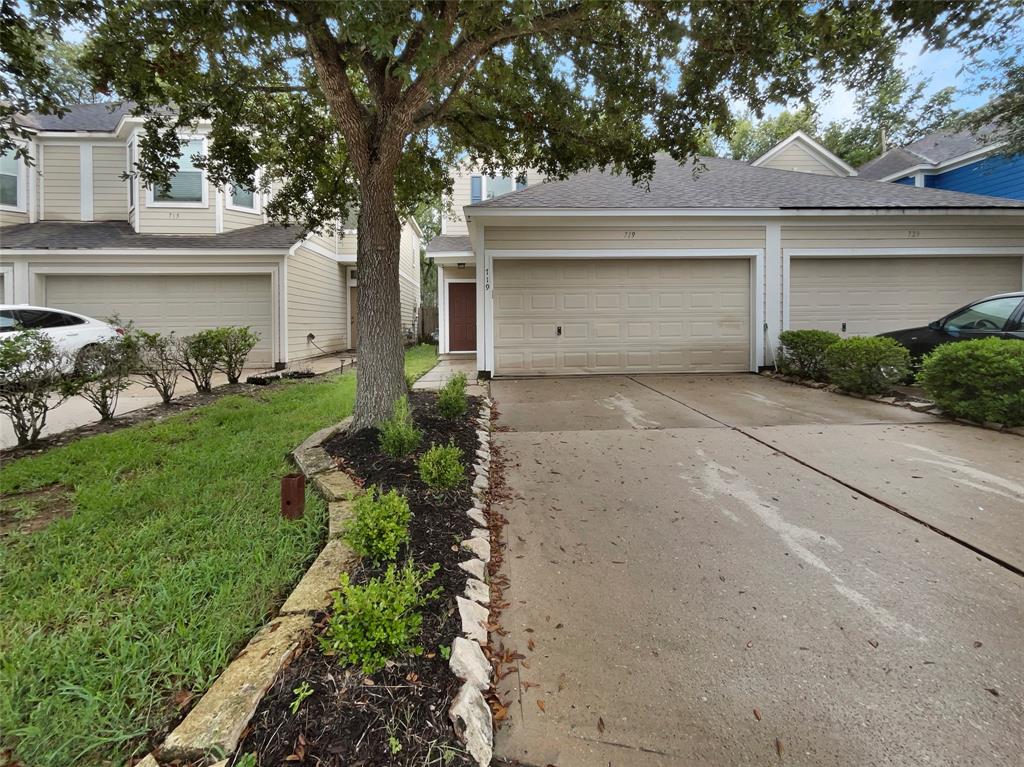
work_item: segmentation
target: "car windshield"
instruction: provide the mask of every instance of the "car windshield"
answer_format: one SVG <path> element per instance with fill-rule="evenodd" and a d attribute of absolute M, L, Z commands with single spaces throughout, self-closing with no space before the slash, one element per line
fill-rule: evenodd
<path fill-rule="evenodd" d="M 944 327 L 949 330 L 1001 330 L 1022 300 L 1018 297 L 1003 297 L 978 303 L 948 318 Z"/>

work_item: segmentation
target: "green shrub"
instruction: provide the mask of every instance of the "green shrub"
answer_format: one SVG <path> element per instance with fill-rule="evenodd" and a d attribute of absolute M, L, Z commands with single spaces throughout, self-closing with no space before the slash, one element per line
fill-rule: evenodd
<path fill-rule="evenodd" d="M 222 354 L 221 335 L 218 330 L 211 329 L 202 331 L 179 339 L 177 345 L 177 360 L 185 375 L 193 384 L 199 392 L 210 392 L 212 388 L 212 377 L 220 362 Z"/>
<path fill-rule="evenodd" d="M 258 342 L 260 337 L 247 326 L 243 327 L 224 327 L 215 329 L 221 347 L 217 367 L 221 372 L 225 373 L 229 383 L 235 384 L 239 382 L 247 357 Z"/>
<path fill-rule="evenodd" d="M 944 410 L 956 416 L 979 422 L 996 422 L 1011 426 L 1024 425 L 1024 341 L 992 338 L 943 344 L 924 357 L 918 381 L 932 399 Z"/>
<path fill-rule="evenodd" d="M 422 434 L 414 425 L 411 408 L 407 397 L 403 396 L 396 400 L 392 417 L 382 422 L 379 426 L 379 444 L 381 449 L 385 454 L 398 458 L 408 455 L 420 444 Z"/>
<path fill-rule="evenodd" d="M 440 390 L 438 394 L 438 408 L 442 415 L 449 419 L 454 419 L 464 414 L 468 406 L 466 392 L 467 379 L 464 373 L 459 372 L 450 378 Z"/>
<path fill-rule="evenodd" d="M 181 369 L 177 352 L 177 341 L 173 332 L 166 336 L 159 333 L 134 330 L 133 334 L 138 351 L 138 362 L 139 370 L 146 382 L 144 387 L 156 390 L 164 405 L 171 404 Z"/>
<path fill-rule="evenodd" d="M 826 369 L 830 380 L 842 389 L 863 394 L 881 394 L 908 376 L 910 369 L 910 356 L 907 349 L 891 338 L 875 337 L 853 337 L 835 342 L 825 352 Z"/>
<path fill-rule="evenodd" d="M 435 444 L 420 457 L 419 464 L 419 473 L 423 482 L 433 489 L 448 489 L 456 486 L 466 477 L 462 463 L 462 451 L 451 442 L 444 446 Z"/>
<path fill-rule="evenodd" d="M 779 337 L 780 345 L 778 359 L 779 370 L 785 374 L 820 381 L 828 380 L 825 362 L 825 352 L 833 344 L 841 340 L 840 335 L 828 331 L 808 329 L 783 331 Z"/>
<path fill-rule="evenodd" d="M 439 594 L 440 588 L 428 594 L 422 594 L 423 585 L 434 576 L 438 568 L 436 564 L 421 574 L 410 561 L 399 572 L 393 563 L 382 577 L 372 579 L 365 585 L 352 585 L 347 574 L 341 575 L 341 587 L 334 597 L 333 611 L 324 634 L 320 639 L 324 652 L 336 655 L 347 664 L 359 665 L 366 675 L 382 669 L 387 662 L 404 653 L 420 654 L 423 649 L 414 643 L 420 633 L 422 618 L 418 610 Z"/>
<path fill-rule="evenodd" d="M 408 524 L 412 515 L 406 499 L 393 490 L 385 494 L 379 492 L 376 487 L 372 487 L 354 502 L 354 515 L 345 528 L 345 539 L 356 552 L 376 563 L 395 559 L 400 546 L 409 540 Z"/>
<path fill-rule="evenodd" d="M 120 393 L 130 386 L 132 373 L 139 367 L 139 351 L 134 334 L 114 336 L 91 345 L 82 350 L 89 355 L 80 354 L 75 369 L 74 392 L 86 399 L 98 413 L 101 421 L 109 421 L 114 417 Z"/>
<path fill-rule="evenodd" d="M 26 330 L 0 337 L 0 414 L 6 415 L 10 420 L 19 446 L 31 445 L 37 442 L 45 426 L 49 412 L 75 393 L 75 379 L 65 375 L 74 366 L 70 356 L 59 349 L 50 337 L 37 330 Z"/>

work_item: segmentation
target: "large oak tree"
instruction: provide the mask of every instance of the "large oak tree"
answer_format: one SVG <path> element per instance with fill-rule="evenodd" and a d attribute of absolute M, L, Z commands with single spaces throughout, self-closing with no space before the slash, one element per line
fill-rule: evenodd
<path fill-rule="evenodd" d="M 97 87 L 133 101 L 148 120 L 142 174 L 151 183 L 167 179 L 180 148 L 174 131 L 203 120 L 213 125 L 207 167 L 214 182 L 253 182 L 258 167 L 262 185 L 280 187 L 268 210 L 274 218 L 315 229 L 358 212 L 359 324 L 360 332 L 356 426 L 370 426 L 386 415 L 404 390 L 398 280 L 400 220 L 450 188 L 449 168 L 455 160 L 478 162 L 486 171 L 513 173 L 529 167 L 556 178 L 596 166 L 626 172 L 641 183 L 652 174 L 655 153 L 664 150 L 683 163 L 698 149 L 708 130 L 729 122 L 729 102 L 739 100 L 759 112 L 767 103 L 809 98 L 817 84 L 841 81 L 857 89 L 882 77 L 903 37 L 920 33 L 932 46 L 960 42 L 990 24 L 998 9 L 986 2 L 883 2 L 824 0 L 805 4 L 784 0 L 417 0 L 322 0 L 28 0 L 29 14 L 2 0 L 18 50 L 4 62 L 32 75 L 4 90 L 15 111 L 37 103 L 52 108 L 32 55 L 33 30 L 53 32 L 75 19 L 89 30 L 85 66 Z"/>

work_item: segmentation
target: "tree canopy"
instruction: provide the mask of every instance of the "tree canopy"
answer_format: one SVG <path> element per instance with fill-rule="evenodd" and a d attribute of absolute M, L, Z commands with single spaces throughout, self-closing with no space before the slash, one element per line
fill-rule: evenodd
<path fill-rule="evenodd" d="M 201 122 L 210 125 L 209 155 L 198 159 L 216 184 L 235 181 L 277 189 L 266 211 L 275 219 L 314 229 L 358 210 L 360 381 L 355 418 L 360 427 L 382 417 L 403 388 L 397 290 L 398 215 L 408 215 L 451 188 L 449 169 L 455 160 L 475 162 L 486 172 L 509 174 L 531 167 L 554 179 L 596 166 L 621 171 L 642 182 L 650 177 L 658 150 L 683 162 L 706 145 L 706 136 L 729 122 L 729 103 L 742 102 L 759 114 L 769 104 L 808 99 L 816 88 L 842 83 L 859 90 L 883 79 L 902 39 L 919 34 L 930 46 L 965 45 L 998 21 L 1002 8 L 981 0 L 946 2 L 831 0 L 805 4 L 782 0 L 494 0 L 332 1 L 274 0 L 29 0 L 3 4 L 5 29 L 13 30 L 3 56 L 5 112 L 56 109 L 61 102 L 35 40 L 74 21 L 89 30 L 83 64 L 97 92 L 117 92 L 147 119 L 140 172 L 146 182 L 163 183 L 175 169 L 180 143 L 177 133 Z"/>

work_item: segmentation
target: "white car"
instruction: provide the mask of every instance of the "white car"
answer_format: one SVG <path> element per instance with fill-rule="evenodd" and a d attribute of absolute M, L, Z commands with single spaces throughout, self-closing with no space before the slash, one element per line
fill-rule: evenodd
<path fill-rule="evenodd" d="M 63 310 L 25 305 L 0 304 L 0 339 L 23 330 L 35 329 L 52 338 L 57 349 L 79 364 L 86 358 L 90 347 L 98 343 L 120 335 L 124 335 L 124 330 L 99 320 Z"/>

